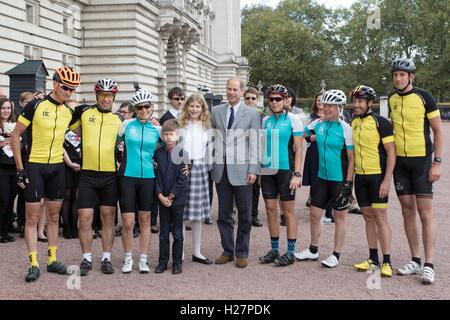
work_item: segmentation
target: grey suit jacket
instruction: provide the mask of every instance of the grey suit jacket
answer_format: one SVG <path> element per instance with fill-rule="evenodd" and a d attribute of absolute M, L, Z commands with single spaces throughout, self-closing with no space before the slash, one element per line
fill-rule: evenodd
<path fill-rule="evenodd" d="M 211 120 L 213 130 L 214 128 L 213 143 L 214 150 L 213 161 L 212 178 L 217 184 L 221 180 L 226 163 L 228 178 L 232 186 L 240 186 L 247 185 L 246 179 L 248 174 L 259 174 L 258 144 L 259 140 L 260 122 L 260 117 L 257 111 L 241 102 L 231 129 L 227 131 L 227 116 L 228 104 L 223 104 L 216 106 L 212 109 Z"/>

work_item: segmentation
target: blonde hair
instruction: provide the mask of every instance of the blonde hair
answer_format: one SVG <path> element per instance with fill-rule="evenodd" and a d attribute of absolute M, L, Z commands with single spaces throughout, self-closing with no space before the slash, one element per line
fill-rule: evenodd
<path fill-rule="evenodd" d="M 195 102 L 199 102 L 202 107 L 202 112 L 200 118 L 203 127 L 208 129 L 211 128 L 210 114 L 208 106 L 203 96 L 199 94 L 195 93 L 194 93 L 187 99 L 184 105 L 179 119 L 178 120 L 180 127 L 186 127 L 188 122 L 190 121 L 190 117 L 188 112 L 188 108 L 191 103 Z"/>

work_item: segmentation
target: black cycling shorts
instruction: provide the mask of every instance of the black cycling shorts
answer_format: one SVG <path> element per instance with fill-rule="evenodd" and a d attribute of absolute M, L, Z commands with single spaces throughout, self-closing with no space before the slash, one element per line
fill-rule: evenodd
<path fill-rule="evenodd" d="M 311 188 L 311 206 L 317 207 L 325 210 L 330 204 L 333 209 L 337 210 L 336 207 L 335 201 L 338 197 L 341 192 L 345 182 L 334 181 L 330 181 L 322 179 L 318 177 Z"/>
<path fill-rule="evenodd" d="M 155 178 L 136 178 L 123 176 L 119 178 L 120 184 L 120 208 L 122 213 L 128 213 L 137 211 L 151 211 L 154 196 L 155 184 Z"/>
<path fill-rule="evenodd" d="M 355 174 L 355 193 L 358 203 L 361 208 L 366 207 L 371 207 L 375 209 L 379 208 L 383 209 L 388 207 L 388 195 L 384 198 L 379 198 L 379 192 L 381 184 L 385 176 L 381 174 L 363 175 Z"/>
<path fill-rule="evenodd" d="M 432 164 L 432 156 L 430 155 L 425 157 L 403 157 L 397 156 L 394 172 L 394 179 L 396 192 L 398 196 L 409 195 L 414 195 L 417 197 L 432 198 L 433 194 L 433 184 L 429 180 L 429 174 Z"/>
<path fill-rule="evenodd" d="M 295 200 L 295 190 L 290 190 L 290 183 L 292 176 L 292 170 L 278 170 L 276 174 L 272 175 L 261 175 L 261 187 L 264 200 L 265 199 L 277 199 L 279 195 L 281 201 L 290 201 Z"/>
<path fill-rule="evenodd" d="M 77 204 L 79 209 L 91 209 L 95 208 L 98 198 L 98 204 L 101 206 L 109 206 L 114 207 L 117 205 L 118 197 L 118 190 L 116 172 L 99 172 L 86 170 L 81 172 L 78 191 Z"/>
<path fill-rule="evenodd" d="M 43 197 L 51 201 L 62 201 L 64 197 L 65 183 L 65 167 L 64 163 L 51 164 L 31 163 L 25 163 L 25 169 L 28 175 L 29 183 L 26 187 L 24 193 L 25 202 L 40 202 Z"/>

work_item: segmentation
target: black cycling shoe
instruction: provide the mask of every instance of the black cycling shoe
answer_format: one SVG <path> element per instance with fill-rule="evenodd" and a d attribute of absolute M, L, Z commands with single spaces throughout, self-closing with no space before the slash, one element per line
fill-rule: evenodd
<path fill-rule="evenodd" d="M 275 259 L 274 262 L 276 265 L 281 266 L 287 266 L 292 264 L 296 261 L 295 260 L 294 256 L 288 253 L 286 253 L 281 256 Z"/>
<path fill-rule="evenodd" d="M 113 274 L 114 272 L 114 270 L 111 261 L 108 259 L 104 259 L 101 263 L 101 271 L 105 274 Z"/>
<path fill-rule="evenodd" d="M 83 259 L 83 260 L 80 265 L 80 275 L 82 276 L 86 276 L 92 268 L 92 263 L 87 260 L 88 259 Z"/>
<path fill-rule="evenodd" d="M 8 234 L 4 235 L 3 238 L 7 240 L 9 242 L 15 242 L 15 238 L 12 236 Z"/>
<path fill-rule="evenodd" d="M 62 263 L 55 261 L 48 265 L 47 266 L 47 272 L 53 273 L 57 273 L 62 275 L 67 274 L 67 270 L 65 266 Z"/>
<path fill-rule="evenodd" d="M 25 279 L 26 282 L 33 282 L 37 280 L 40 276 L 40 271 L 39 267 L 34 266 L 30 268 L 29 267 L 28 273 Z"/>
<path fill-rule="evenodd" d="M 266 264 L 273 263 L 275 259 L 279 257 L 279 253 L 275 251 L 271 250 L 264 256 L 259 258 L 259 262 L 262 264 Z"/>

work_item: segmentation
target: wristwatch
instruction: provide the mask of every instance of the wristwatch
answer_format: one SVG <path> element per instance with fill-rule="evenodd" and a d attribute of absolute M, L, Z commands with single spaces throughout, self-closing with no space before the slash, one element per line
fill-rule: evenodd
<path fill-rule="evenodd" d="M 297 177 L 301 177 L 301 175 L 302 177 L 301 172 L 297 171 L 295 172 L 293 172 L 293 176 Z"/>
<path fill-rule="evenodd" d="M 433 162 L 441 164 L 439 163 L 442 163 L 442 158 L 440 157 L 434 157 L 434 158 Z"/>

